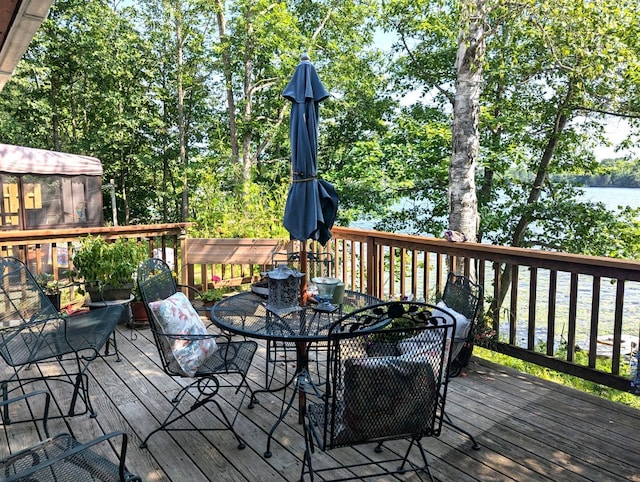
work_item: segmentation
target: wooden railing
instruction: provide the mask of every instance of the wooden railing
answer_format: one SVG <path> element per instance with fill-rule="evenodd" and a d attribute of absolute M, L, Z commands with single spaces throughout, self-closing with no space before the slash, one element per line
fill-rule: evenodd
<path fill-rule="evenodd" d="M 454 243 L 440 239 L 347 228 L 333 227 L 333 239 L 324 247 L 312 246 L 308 249 L 333 253 L 336 275 L 344 280 L 346 289 L 366 292 L 382 298 L 412 297 L 433 302 L 441 292 L 447 272 L 457 266 L 478 280 L 485 289 L 485 312 L 497 333 L 493 348 L 512 356 L 589 380 L 623 390 L 630 390 L 629 378 L 623 375 L 628 365 L 629 340 L 637 344 L 640 322 L 640 262 L 600 257 L 594 257 L 472 243 Z M 88 234 L 114 239 L 121 236 L 135 238 L 148 244 L 150 256 L 156 255 L 170 262 L 179 278 L 184 267 L 180 266 L 181 241 L 187 224 L 166 224 L 138 226 L 5 232 L 0 239 L 0 255 L 15 256 L 26 261 L 33 272 L 38 273 L 45 267 L 58 277 L 65 269 L 69 269 L 75 241 Z M 596 368 L 598 348 L 610 345 L 611 369 Z M 576 355 L 579 349 L 588 351 L 587 361 L 579 364 Z"/>
<path fill-rule="evenodd" d="M 629 365 L 628 352 L 637 349 L 640 321 L 640 262 L 474 243 L 455 243 L 440 239 L 346 228 L 333 227 L 333 238 L 326 248 L 334 254 L 339 277 L 343 279 L 347 289 L 361 290 L 383 298 L 404 296 L 433 301 L 442 290 L 447 271 L 458 266 L 467 274 L 472 274 L 485 289 L 485 311 L 497 333 L 494 349 L 512 356 L 579 377 L 626 391 L 630 390 L 629 378 L 621 375 Z M 609 348 L 610 370 L 595 369 L 600 348 Z M 577 350 L 589 351 L 586 364 L 576 363 Z"/>
<path fill-rule="evenodd" d="M 180 239 L 184 235 L 187 224 L 183 223 L 176 224 L 166 224 L 89 228 L 83 228 L 44 230 L 4 231 L 0 237 L 0 256 L 14 256 L 25 262 L 32 273 L 39 274 L 45 270 L 52 273 L 55 279 L 63 277 L 65 271 L 73 268 L 72 262 L 75 243 L 81 238 L 89 234 L 107 239 L 115 239 L 121 237 L 137 239 L 147 244 L 150 256 L 155 255 L 169 261 L 177 272 L 179 266 L 173 261 L 178 259 L 176 251 L 179 247 Z"/>

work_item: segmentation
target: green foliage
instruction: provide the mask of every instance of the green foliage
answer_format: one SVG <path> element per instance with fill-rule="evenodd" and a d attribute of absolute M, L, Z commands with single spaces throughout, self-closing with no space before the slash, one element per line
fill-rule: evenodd
<path fill-rule="evenodd" d="M 540 378 L 576 388 L 576 389 L 636 408 L 640 408 L 640 398 L 639 396 L 617 390 L 562 373 L 531 363 L 479 347 L 475 347 L 473 352 L 475 356 L 536 376 Z"/>
<path fill-rule="evenodd" d="M 225 286 L 221 286 L 223 287 L 212 288 L 205 291 L 199 294 L 197 298 L 205 302 L 216 302 L 221 300 L 224 296 L 226 294 L 231 292 L 232 288 Z"/>
<path fill-rule="evenodd" d="M 379 219 L 378 229 L 440 236 L 447 223 L 452 111 L 455 86 L 455 58 L 461 2 L 437 0 L 344 1 L 295 2 L 182 0 L 175 2 L 139 1 L 126 8 L 100 0 L 59 0 L 0 96 L 0 136 L 4 142 L 92 155 L 102 159 L 106 181 L 115 179 L 119 223 L 181 221 L 184 198 L 190 203 L 187 216 L 197 222 L 193 232 L 204 236 L 258 236 L 289 237 L 280 224 L 290 176 L 287 103 L 281 94 L 305 48 L 332 96 L 320 106 L 319 175 L 335 184 L 340 198 L 339 225 L 367 217 Z M 632 2 L 558 0 L 554 2 L 487 2 L 487 51 L 480 113 L 481 155 L 477 175 L 481 239 L 486 242 L 636 258 L 640 247 L 636 212 L 608 212 L 601 206 L 575 202 L 576 191 L 566 184 L 567 175 L 597 174 L 603 182 L 636 183 L 639 161 L 595 163 L 593 148 L 604 141 L 604 125 L 618 114 L 637 119 L 640 100 L 638 3 Z M 217 14 L 224 13 L 226 37 L 220 33 Z M 105 219 L 111 219 L 110 199 L 105 197 Z M 630 144 L 638 127 L 632 120 Z"/>
<path fill-rule="evenodd" d="M 251 237 L 260 238 L 288 238 L 288 234 L 282 224 L 282 220 L 288 189 L 288 183 L 283 182 L 279 185 L 274 186 L 266 183 L 249 183 L 244 186 L 244 191 L 224 186 L 223 181 L 220 177 L 202 172 L 203 179 L 208 180 L 200 188 L 194 198 L 193 205 L 195 209 L 195 225 L 189 228 L 190 235 L 197 237 L 210 237 L 233 238 Z"/>
<path fill-rule="evenodd" d="M 75 275 L 90 283 L 97 282 L 101 285 L 110 285 L 118 288 L 133 282 L 133 275 L 137 270 L 140 263 L 146 259 L 147 255 L 145 246 L 138 243 L 134 238 L 119 238 L 111 243 L 103 238 L 89 235 L 81 240 L 79 246 L 74 250 L 73 263 L 75 270 Z"/>
<path fill-rule="evenodd" d="M 638 91 L 638 4 L 631 2 L 577 2 L 573 0 L 562 0 L 553 3 L 527 2 L 518 5 L 487 1 L 487 25 L 491 26 L 487 47 L 480 115 L 481 155 L 477 178 L 480 219 L 480 239 L 497 244 L 535 247 L 593 254 L 637 257 L 637 228 L 632 213 L 609 213 L 601 206 L 576 202 L 577 191 L 566 185 L 559 173 L 602 172 L 603 168 L 594 160 L 593 147 L 605 143 L 603 125 L 617 115 L 637 117 Z M 413 89 L 429 93 L 423 99 L 424 105 L 451 113 L 455 84 L 454 56 L 458 29 L 458 3 L 444 0 L 394 1 L 385 2 L 381 28 L 397 34 L 394 85 L 402 94 Z M 413 195 L 426 201 L 420 205 L 429 216 L 429 202 L 446 199 L 446 177 L 444 189 L 434 183 L 418 185 Z M 398 221 L 383 226 L 412 232 L 417 227 L 416 206 L 409 206 L 395 216 Z M 410 146 L 422 138 L 414 132 L 433 127 L 429 119 L 416 117 L 416 128 L 410 130 Z M 423 155 L 422 160 L 434 166 L 439 158 Z M 437 179 L 433 173 L 425 170 L 425 179 Z M 441 162 L 446 173 L 447 154 Z M 427 228 L 422 231 L 438 235 L 437 231 Z M 399 150 L 399 158 L 405 158 L 405 151 Z"/>
<path fill-rule="evenodd" d="M 61 288 L 61 283 L 57 280 L 55 280 L 53 274 L 47 273 L 41 273 L 35 276 L 35 280 L 38 285 L 43 291 L 46 295 L 53 295 L 59 293 Z"/>

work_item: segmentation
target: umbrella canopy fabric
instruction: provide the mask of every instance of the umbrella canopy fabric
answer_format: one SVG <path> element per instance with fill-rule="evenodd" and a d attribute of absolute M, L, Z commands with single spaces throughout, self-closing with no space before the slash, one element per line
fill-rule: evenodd
<path fill-rule="evenodd" d="M 338 207 L 338 197 L 332 185 L 326 181 L 317 179 L 317 158 L 319 103 L 328 98 L 329 94 L 320 80 L 314 66 L 304 54 L 289 83 L 283 92 L 283 96 L 292 102 L 290 117 L 290 133 L 292 180 L 286 203 L 283 223 L 293 239 L 304 241 L 311 239 L 319 241 L 323 246 L 331 237 L 330 230 L 335 220 Z"/>

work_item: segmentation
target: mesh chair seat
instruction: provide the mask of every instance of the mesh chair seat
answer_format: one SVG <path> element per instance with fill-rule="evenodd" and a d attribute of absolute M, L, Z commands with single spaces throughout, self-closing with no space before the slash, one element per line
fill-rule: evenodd
<path fill-rule="evenodd" d="M 474 340 L 474 328 L 482 307 L 482 302 L 483 290 L 481 286 L 471 281 L 468 277 L 449 272 L 442 296 L 442 300 L 446 305 L 449 308 L 464 316 L 470 321 L 466 332 L 463 336 L 454 338 L 452 346 L 452 363 L 448 373 L 448 377 L 455 377 L 459 375 L 464 367 L 468 365 L 468 358 L 461 352 L 466 344 L 472 344 Z"/>
<path fill-rule="evenodd" d="M 87 351 L 86 355 L 95 357 L 110 337 L 117 321 L 122 312 L 122 307 L 116 306 L 110 306 L 65 319 L 58 316 L 42 322 L 32 323 L 23 323 L 17 326 L 0 330 L 0 354 L 9 366 L 18 366 L 30 363 L 34 363 L 52 358 Z"/>
<path fill-rule="evenodd" d="M 79 442 L 70 435 L 65 433 L 56 436 L 37 445 L 12 456 L 0 464 L 0 472 L 6 481 L 46 480 L 67 481 L 73 481 L 90 480 L 107 482 L 112 481 L 122 481 L 141 480 L 127 472 L 120 478 L 120 466 L 88 449 L 87 445 Z M 109 434 L 108 438 L 112 438 L 121 433 Z"/>
<path fill-rule="evenodd" d="M 195 376 L 206 375 L 213 373 L 218 373 L 222 374 L 227 373 L 238 373 L 246 375 L 251 365 L 257 347 L 257 343 L 249 341 L 250 342 L 217 342 L 217 348 L 213 355 L 205 360 L 197 371 Z"/>

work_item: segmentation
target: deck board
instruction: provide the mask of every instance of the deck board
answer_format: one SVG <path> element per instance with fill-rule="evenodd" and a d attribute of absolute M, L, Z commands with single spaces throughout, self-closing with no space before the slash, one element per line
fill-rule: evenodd
<path fill-rule="evenodd" d="M 544 481 L 640 481 L 640 411 L 474 358 L 465 376 L 454 379 L 450 384 L 446 408 L 453 421 L 473 434 L 481 446 L 479 451 L 472 450 L 468 438 L 445 426 L 440 437 L 425 440 L 425 445 L 434 477 L 440 481 L 502 481 L 521 480 Z M 291 411 L 276 432 L 272 445 L 273 458 L 262 457 L 266 444 L 266 434 L 280 412 L 281 399 L 269 394 L 260 395 L 260 404 L 249 410 L 246 399 L 234 426 L 248 447 L 238 451 L 236 439 L 227 431 L 159 432 L 150 439 L 148 449 L 139 449 L 140 440 L 156 427 L 171 407 L 171 399 L 184 381 L 177 381 L 165 375 L 161 369 L 149 329 L 133 330 L 120 326 L 117 335 L 122 362 L 110 356 L 94 361 L 90 369 L 90 385 L 93 404 L 99 415 L 93 420 L 87 414 L 51 421 L 52 433 L 70 429 L 82 441 L 116 430 L 124 430 L 130 437 L 127 464 L 130 470 L 148 481 L 242 481 L 269 481 L 298 480 L 304 446 L 296 410 Z M 357 449 L 335 450 L 327 454 L 315 453 L 314 466 L 323 467 L 360 460 L 371 460 L 371 469 L 379 458 L 367 445 Z M 0 454 L 17 450 L 36 441 L 37 435 L 32 424 L 15 424 L 3 428 Z M 249 377 L 252 388 L 261 388 L 264 382 L 265 346 L 260 344 Z M 208 409 L 200 409 L 183 424 L 197 426 L 220 426 Z M 59 383 L 48 383 L 56 399 L 65 410 L 69 400 L 70 387 Z M 219 398 L 224 410 L 238 402 L 238 395 L 224 389 Z M 33 367 L 51 373 L 61 370 L 56 364 Z M 385 450 L 401 451 L 401 444 L 387 444 Z M 421 480 L 417 475 L 384 480 Z"/>

